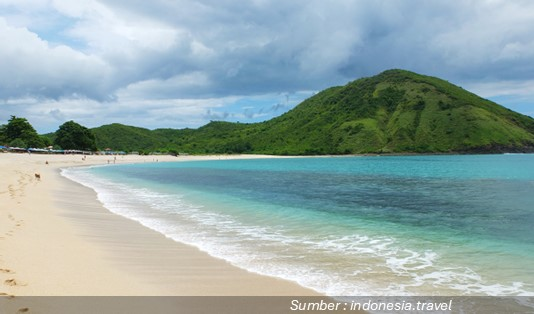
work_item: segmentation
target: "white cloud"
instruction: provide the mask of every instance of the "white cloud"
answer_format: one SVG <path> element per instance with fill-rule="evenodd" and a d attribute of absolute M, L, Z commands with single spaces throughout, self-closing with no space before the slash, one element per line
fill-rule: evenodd
<path fill-rule="evenodd" d="M 155 51 L 165 51 L 173 46 L 180 31 L 159 22 L 155 19 L 142 16 L 123 16 L 118 12 L 114 12 L 107 7 L 95 1 L 88 2 L 86 6 L 82 7 L 77 6 L 77 2 L 68 1 L 62 1 L 61 8 L 68 8 L 62 11 L 79 20 L 72 28 L 68 30 L 68 34 L 76 38 L 83 40 L 91 48 L 93 53 L 106 54 L 115 54 L 126 55 L 131 53 L 135 53 L 137 49 Z"/>
<path fill-rule="evenodd" d="M 525 0 L 507 1 L 487 0 L 454 2 L 442 0 L 364 1 L 336 0 L 332 2 L 317 0 L 220 1 L 156 0 L 152 1 L 94 0 L 30 0 L 26 1 L 0 0 L 0 40 L 4 43 L 0 47 L 0 97 L 14 114 L 36 112 L 49 114 L 50 119 L 81 119 L 89 124 L 99 120 L 89 118 L 89 111 L 98 116 L 119 119 L 123 123 L 154 127 L 158 121 L 172 127 L 196 125 L 206 120 L 207 113 L 251 121 L 260 117 L 269 118 L 276 113 L 267 109 L 277 103 L 267 104 L 258 99 L 268 95 L 321 89 L 392 68 L 402 68 L 459 82 L 465 87 L 474 86 L 486 94 L 491 87 L 498 94 L 522 95 L 524 101 L 534 102 L 529 86 L 534 79 L 534 2 Z M 249 99 L 248 109 L 237 108 L 232 97 Z M 513 88 L 501 82 L 513 82 L 521 88 Z M 172 120 L 165 111 L 178 114 Z M 476 82 L 484 82 L 486 87 L 475 86 Z M 28 98 L 37 99 L 38 103 L 27 102 Z"/>
<path fill-rule="evenodd" d="M 67 46 L 62 45 L 53 47 L 25 28 L 17 28 L 9 26 L 0 16 L 0 42 L 7 43 L 0 46 L 0 61 L 2 68 L 0 75 L 0 97 L 6 99 L 34 95 L 55 98 L 65 94 L 82 94 L 99 98 L 108 92 L 106 84 L 111 71 L 105 62 L 94 56 L 89 56 L 74 50 Z"/>
<path fill-rule="evenodd" d="M 534 96 L 534 80 L 516 80 L 514 81 L 506 81 L 473 83 L 468 85 L 467 88 L 475 93 L 488 98 L 492 97 L 507 96 L 515 95 L 518 96 Z"/>
<path fill-rule="evenodd" d="M 184 99 L 195 95 L 199 90 L 204 91 L 209 90 L 211 84 L 210 79 L 204 72 L 192 72 L 171 77 L 167 79 L 153 79 L 132 83 L 125 88 L 117 91 L 117 94 L 121 100 L 130 99 L 148 99 L 152 98 L 157 99 Z"/>
<path fill-rule="evenodd" d="M 534 27 L 534 3 L 530 1 L 487 1 L 481 2 L 473 1 L 464 6 L 466 13 L 454 15 L 452 21 L 455 25 L 443 30 L 435 38 L 432 43 L 437 51 L 441 51 L 448 63 L 460 67 L 469 67 L 473 69 L 472 65 L 491 67 L 493 63 L 503 61 L 534 57 L 533 47 L 534 41 L 532 34 Z"/>

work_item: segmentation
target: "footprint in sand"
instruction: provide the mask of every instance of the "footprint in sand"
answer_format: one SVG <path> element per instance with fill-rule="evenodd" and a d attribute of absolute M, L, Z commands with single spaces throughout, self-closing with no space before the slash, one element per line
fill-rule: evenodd
<path fill-rule="evenodd" d="M 16 280 L 14 279 L 8 279 L 4 281 L 4 284 L 10 286 L 17 286 L 18 284 Z"/>
<path fill-rule="evenodd" d="M 17 313 L 25 313 L 29 312 L 29 308 L 23 308 L 19 309 Z"/>
<path fill-rule="evenodd" d="M 16 194 L 16 191 L 14 187 L 12 186 L 14 185 L 9 185 L 8 187 L 8 191 L 10 195 L 10 196 L 12 199 L 15 198 Z"/>
<path fill-rule="evenodd" d="M 7 293 L 1 292 L 0 293 L 0 297 L 8 297 L 6 298 L 11 299 L 15 297 L 16 296 Z"/>
<path fill-rule="evenodd" d="M 4 281 L 4 284 L 10 286 L 27 286 L 27 284 L 26 283 L 22 283 L 20 282 L 15 279 L 8 279 Z"/>
<path fill-rule="evenodd" d="M 9 269 L 1 269 L 0 267 L 0 273 L 13 273 L 13 271 Z"/>

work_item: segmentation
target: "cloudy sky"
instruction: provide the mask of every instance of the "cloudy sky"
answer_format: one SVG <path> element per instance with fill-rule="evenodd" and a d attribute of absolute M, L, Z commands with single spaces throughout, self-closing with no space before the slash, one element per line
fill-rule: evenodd
<path fill-rule="evenodd" d="M 0 0 L 0 123 L 5 123 L 12 114 L 27 118 L 40 133 L 55 131 L 62 122 L 73 120 L 89 127 L 116 122 L 149 128 L 168 127 L 175 128 L 198 127 L 212 120 L 251 122 L 265 120 L 289 110 L 304 99 L 327 87 L 344 84 L 360 77 L 374 75 L 391 68 L 400 68 L 443 78 L 521 113 L 534 116 L 534 0 L 467 0 L 463 1 L 437 0 L 252 0 L 248 1 L 222 0 L 187 1 L 179 0 Z"/>

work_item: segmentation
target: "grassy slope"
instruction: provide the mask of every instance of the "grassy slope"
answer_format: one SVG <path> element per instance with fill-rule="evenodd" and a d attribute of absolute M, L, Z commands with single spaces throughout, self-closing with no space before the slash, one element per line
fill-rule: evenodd
<path fill-rule="evenodd" d="M 94 129 L 100 148 L 108 147 L 125 150 L 145 150 L 164 149 L 192 153 L 245 153 L 249 152 L 275 154 L 324 154 L 430 152 L 475 152 L 530 151 L 534 148 L 534 119 L 514 112 L 440 79 L 401 70 L 390 70 L 373 77 L 360 79 L 341 87 L 332 87 L 317 94 L 281 116 L 262 123 L 246 124 L 223 122 L 212 122 L 196 130 L 186 129 L 182 130 L 160 129 L 152 131 L 115 124 Z"/>
<path fill-rule="evenodd" d="M 317 154 L 329 153 L 333 154 L 383 152 L 428 152 L 521 150 L 524 146 L 534 146 L 534 119 L 518 114 L 442 80 L 400 70 L 391 70 L 374 77 L 357 80 L 342 87 L 330 88 L 307 100 L 293 110 L 279 117 L 264 123 L 264 129 L 257 132 L 253 145 L 256 150 L 264 153 Z"/>
<path fill-rule="evenodd" d="M 97 147 L 101 149 L 110 148 L 114 150 L 133 151 L 157 150 L 165 145 L 166 139 L 155 134 L 154 132 L 147 129 L 130 126 L 114 123 L 115 124 L 105 125 L 91 130 L 95 134 Z"/>

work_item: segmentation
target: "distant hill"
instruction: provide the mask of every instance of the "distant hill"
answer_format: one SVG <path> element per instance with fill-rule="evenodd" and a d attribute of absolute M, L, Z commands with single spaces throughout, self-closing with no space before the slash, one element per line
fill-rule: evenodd
<path fill-rule="evenodd" d="M 517 113 L 438 78 L 426 76 L 403 70 L 388 70 L 376 76 L 360 79 L 343 86 L 329 88 L 304 101 L 292 110 L 278 117 L 262 123 L 247 124 L 223 122 L 212 122 L 198 129 L 185 129 L 181 130 L 165 129 L 150 130 L 116 124 L 108 125 L 93 129 L 99 148 L 107 147 L 128 151 L 164 150 L 189 153 L 252 153 L 306 155 L 326 154 L 389 153 L 434 153 L 463 152 L 467 153 L 534 152 L 534 119 Z"/>
<path fill-rule="evenodd" d="M 148 151 L 157 150 L 165 146 L 166 140 L 165 138 L 161 138 L 152 131 L 147 129 L 114 123 L 115 124 L 106 125 L 92 129 L 93 134 L 95 135 L 97 147 L 101 149 L 111 148 L 114 150 L 133 151 L 146 150 Z"/>

